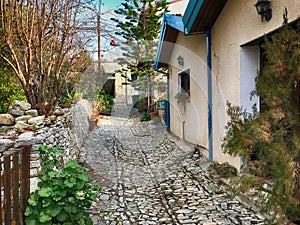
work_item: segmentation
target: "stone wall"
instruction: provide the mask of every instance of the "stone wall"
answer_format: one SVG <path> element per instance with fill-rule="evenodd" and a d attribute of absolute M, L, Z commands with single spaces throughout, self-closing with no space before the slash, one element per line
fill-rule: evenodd
<path fill-rule="evenodd" d="M 46 118 L 43 116 L 39 116 L 36 114 L 29 116 L 27 112 L 30 111 L 34 111 L 27 105 L 26 109 L 18 106 L 21 102 L 16 102 L 8 112 L 8 114 L 0 114 L 0 154 L 1 158 L 7 151 L 15 151 L 23 145 L 32 145 L 30 171 L 31 177 L 31 191 L 36 190 L 38 179 L 38 173 L 40 169 L 40 165 L 38 149 L 39 145 L 46 145 L 50 147 L 60 147 L 64 152 L 63 158 L 65 162 L 71 159 L 78 159 L 81 146 L 89 131 L 89 119 L 92 115 L 93 110 L 91 104 L 86 100 L 82 99 L 69 108 L 62 109 L 58 107 L 53 115 Z M 29 122 L 30 120 L 35 122 Z"/>

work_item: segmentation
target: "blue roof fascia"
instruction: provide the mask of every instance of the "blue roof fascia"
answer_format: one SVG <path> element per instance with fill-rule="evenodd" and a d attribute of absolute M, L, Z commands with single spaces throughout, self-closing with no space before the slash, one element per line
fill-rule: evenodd
<path fill-rule="evenodd" d="M 194 24 L 197 17 L 204 2 L 204 0 L 190 0 L 186 9 L 182 20 L 185 28 L 185 34 L 189 34 Z"/>
<path fill-rule="evenodd" d="M 179 31 L 184 32 L 184 23 L 183 25 L 182 17 L 177 16 L 169 14 L 164 14 L 165 19 L 167 24 L 168 25 Z"/>
<path fill-rule="evenodd" d="M 164 38 L 166 30 L 166 25 L 167 27 L 165 16 L 165 12 L 163 15 L 162 26 L 160 34 L 159 42 L 158 43 L 158 47 L 155 60 L 154 63 L 154 70 L 156 71 L 158 68 L 159 61 L 161 53 L 162 47 L 164 40 Z"/>
<path fill-rule="evenodd" d="M 184 26 L 181 17 L 172 15 L 170 14 L 164 13 L 163 15 L 162 26 L 159 39 L 157 52 L 156 57 L 154 63 L 154 70 L 158 70 L 158 66 L 162 48 L 165 36 L 167 25 L 168 25 L 182 32 L 184 32 Z"/>

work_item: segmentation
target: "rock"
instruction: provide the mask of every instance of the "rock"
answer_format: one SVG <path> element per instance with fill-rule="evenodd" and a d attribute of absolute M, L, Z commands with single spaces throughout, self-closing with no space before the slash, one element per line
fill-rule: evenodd
<path fill-rule="evenodd" d="M 45 118 L 44 114 L 43 116 L 40 116 L 34 117 L 28 120 L 28 124 L 32 124 L 30 125 L 36 124 L 43 123 Z"/>
<path fill-rule="evenodd" d="M 16 129 L 12 129 L 7 131 L 7 135 L 11 137 L 15 135 L 17 135 L 17 133 Z"/>
<path fill-rule="evenodd" d="M 108 196 L 110 195 L 105 194 L 101 194 L 99 199 L 102 201 L 108 201 L 110 197 Z"/>
<path fill-rule="evenodd" d="M 19 137 L 14 144 L 14 147 L 17 148 L 21 147 L 22 146 L 34 145 L 38 144 L 42 144 L 42 141 L 34 137 L 34 133 L 32 132 L 26 132 L 28 133 L 24 133 L 20 135 L 21 137 L 21 138 Z"/>
<path fill-rule="evenodd" d="M 8 113 L 14 116 L 23 116 L 24 114 L 24 110 L 18 108 L 14 108 L 10 107 L 9 106 Z"/>
<path fill-rule="evenodd" d="M 3 152 L 7 150 L 13 146 L 14 142 L 8 139 L 0 139 L 0 152 Z"/>
<path fill-rule="evenodd" d="M 29 115 L 24 115 L 26 116 L 20 116 L 16 118 L 15 117 L 15 122 L 21 121 L 25 122 L 29 122 L 27 121 L 33 117 Z"/>
<path fill-rule="evenodd" d="M 8 114 L 0 114 L 0 125 L 14 125 L 15 121 L 15 119 L 12 115 Z"/>
<path fill-rule="evenodd" d="M 44 122 L 38 122 L 32 125 L 33 129 L 33 130 L 37 130 L 43 128 L 45 124 Z"/>
<path fill-rule="evenodd" d="M 46 117 L 44 121 L 45 125 L 50 125 L 52 123 L 51 119 L 47 118 Z"/>
<path fill-rule="evenodd" d="M 19 130 L 27 129 L 31 126 L 30 125 L 23 121 L 17 121 L 16 125 L 15 123 L 15 128 Z"/>
<path fill-rule="evenodd" d="M 33 109 L 25 111 L 25 114 L 30 116 L 34 117 L 38 116 L 38 111 L 36 109 Z"/>
<path fill-rule="evenodd" d="M 47 140 L 50 144 L 54 143 L 55 140 L 53 136 L 50 136 Z"/>
<path fill-rule="evenodd" d="M 1 125 L 0 128 L 0 137 L 6 136 L 10 136 L 10 137 L 14 135 L 16 131 L 16 130 L 14 126 L 7 126 Z"/>
<path fill-rule="evenodd" d="M 175 212 L 178 214 L 188 214 L 192 212 L 191 210 L 187 209 L 180 209 Z"/>
<path fill-rule="evenodd" d="M 34 132 L 24 132 L 26 133 L 21 133 L 23 134 L 19 135 L 19 139 L 24 139 L 22 140 L 27 139 L 25 140 L 32 139 L 34 136 Z"/>
<path fill-rule="evenodd" d="M 30 109 L 31 108 L 31 104 L 17 100 L 15 100 L 13 106 L 12 104 L 12 108 L 24 110 L 22 111 L 26 111 Z"/>
<path fill-rule="evenodd" d="M 52 121 L 56 121 L 57 117 L 54 115 L 50 115 L 49 117 L 48 115 L 48 119 L 50 119 Z"/>
<path fill-rule="evenodd" d="M 64 115 L 65 112 L 59 107 L 60 108 L 56 108 L 55 112 L 54 110 L 54 115 L 57 116 Z"/>

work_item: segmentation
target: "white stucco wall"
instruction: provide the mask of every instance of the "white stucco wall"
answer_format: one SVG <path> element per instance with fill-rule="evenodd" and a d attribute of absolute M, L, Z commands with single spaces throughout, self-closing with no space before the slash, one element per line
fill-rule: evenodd
<path fill-rule="evenodd" d="M 239 0 L 229 0 L 226 4 L 223 10 L 212 29 L 212 57 L 213 79 L 213 130 L 214 138 L 213 142 L 214 158 L 221 162 L 227 161 L 239 168 L 240 161 L 238 158 L 234 159 L 223 154 L 221 150 L 221 140 L 225 133 L 224 127 L 228 118 L 226 115 L 226 102 L 229 101 L 233 104 L 240 105 L 242 99 L 240 90 L 241 66 L 241 54 L 242 50 L 241 45 L 260 37 L 269 32 L 281 26 L 282 22 L 282 17 L 285 7 L 287 8 L 289 21 L 297 19 L 300 15 L 300 0 L 272 0 L 272 6 L 273 16 L 270 21 L 261 21 L 261 17 L 257 13 L 255 7 L 256 0 L 243 1 Z"/>
<path fill-rule="evenodd" d="M 250 101 L 250 93 L 254 88 L 254 79 L 259 68 L 259 50 L 258 46 L 248 47 L 240 47 L 244 44 L 261 37 L 265 34 L 270 32 L 280 27 L 282 23 L 282 17 L 285 7 L 287 8 L 289 21 L 297 19 L 300 15 L 300 0 L 272 0 L 272 6 L 273 16 L 270 21 L 261 21 L 261 17 L 258 15 L 254 6 L 257 1 L 253 0 L 246 1 L 242 0 L 228 0 L 223 10 L 217 20 L 212 29 L 212 63 L 213 115 L 213 159 L 220 162 L 228 162 L 239 169 L 240 167 L 240 158 L 234 158 L 224 154 L 221 149 L 222 139 L 225 134 L 225 126 L 228 119 L 226 102 L 229 101 L 233 104 L 237 105 L 241 105 L 249 110 L 253 103 L 259 103 L 259 99 L 257 98 Z M 207 80 L 206 47 L 205 36 L 202 34 L 186 36 L 181 33 L 178 36 L 175 48 L 170 54 L 169 70 L 170 74 L 170 94 L 171 130 L 173 133 L 189 142 L 208 148 L 207 103 Z M 174 97 L 178 91 L 178 73 L 190 68 L 191 78 L 191 101 L 184 104 L 178 104 Z M 180 67 L 178 65 L 177 58 L 179 55 L 184 58 L 184 66 Z M 183 127 L 184 126 L 185 134 L 183 138 Z"/>
<path fill-rule="evenodd" d="M 176 44 L 171 55 L 169 73 L 170 71 L 170 109 L 171 115 L 170 124 L 171 124 L 170 128 L 173 133 L 185 140 L 196 145 L 200 145 L 206 148 L 208 147 L 208 143 L 207 114 L 208 110 L 207 103 L 207 78 L 206 55 L 205 35 L 189 36 L 184 36 L 181 32 L 178 36 Z M 183 103 L 178 103 L 174 97 L 178 92 L 178 74 L 186 69 L 190 69 L 190 101 Z M 184 66 L 179 67 L 177 59 L 179 55 L 184 59 Z"/>

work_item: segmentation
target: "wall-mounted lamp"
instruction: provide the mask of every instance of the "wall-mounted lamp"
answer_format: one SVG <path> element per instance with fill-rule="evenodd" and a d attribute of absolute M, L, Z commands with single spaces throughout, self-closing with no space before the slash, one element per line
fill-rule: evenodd
<path fill-rule="evenodd" d="M 261 16 L 262 22 L 264 18 L 267 22 L 268 21 L 272 18 L 272 16 L 271 1 L 269 0 L 258 0 L 256 4 L 255 5 L 256 9 L 258 14 L 261 15 Z"/>
<path fill-rule="evenodd" d="M 179 67 L 183 67 L 184 65 L 184 58 L 183 57 L 179 55 L 177 58 L 178 63 Z"/>

